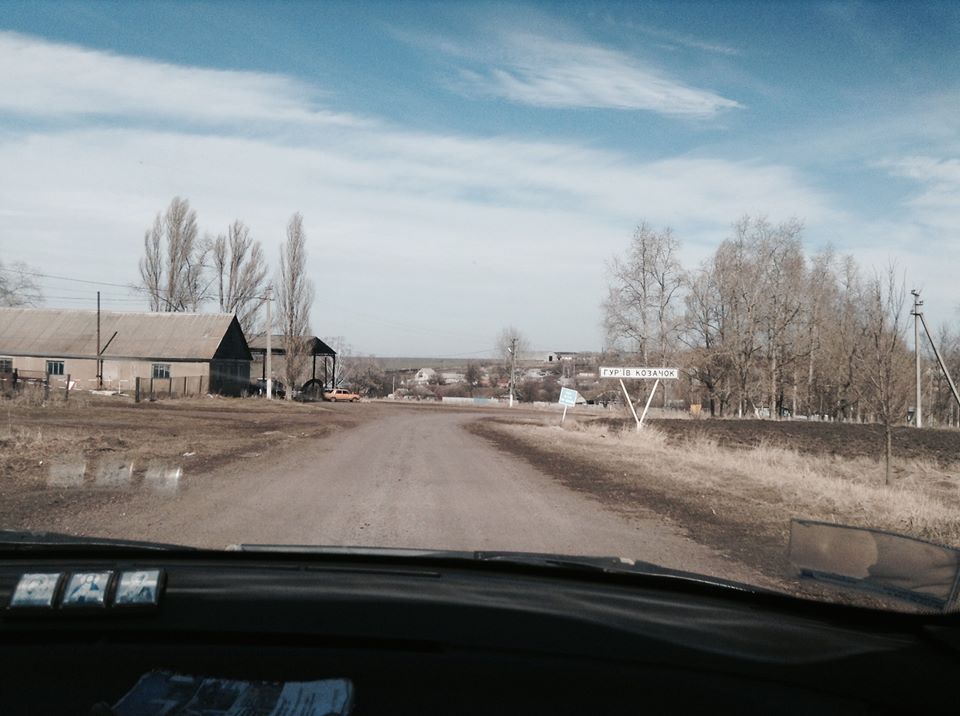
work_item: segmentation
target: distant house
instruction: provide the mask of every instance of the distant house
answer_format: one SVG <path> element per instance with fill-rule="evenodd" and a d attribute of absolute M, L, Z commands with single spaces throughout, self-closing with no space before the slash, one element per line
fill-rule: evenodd
<path fill-rule="evenodd" d="M 411 381 L 417 385 L 425 385 L 436 381 L 438 378 L 437 372 L 431 368 L 420 368 Z"/>
<path fill-rule="evenodd" d="M 188 379 L 204 392 L 236 394 L 249 384 L 251 354 L 239 323 L 233 314 L 157 313 L 128 313 L 104 311 L 100 313 L 100 358 L 102 362 L 102 383 L 105 388 L 130 390 L 136 379 L 173 382 Z M 98 378 L 97 310 L 0 308 L 0 373 L 17 371 L 21 376 L 69 376 L 78 388 L 97 388 L 101 382 Z"/>

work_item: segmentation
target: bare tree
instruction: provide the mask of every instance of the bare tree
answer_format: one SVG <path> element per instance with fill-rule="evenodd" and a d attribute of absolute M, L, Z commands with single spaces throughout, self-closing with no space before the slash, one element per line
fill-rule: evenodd
<path fill-rule="evenodd" d="M 528 351 L 528 342 L 524 335 L 516 328 L 511 325 L 501 330 L 496 340 L 496 351 L 501 356 L 509 374 L 511 396 L 515 395 L 522 369 L 519 367 L 520 357 Z"/>
<path fill-rule="evenodd" d="M 700 270 L 687 278 L 685 322 L 685 328 L 679 339 L 689 348 L 687 359 L 688 371 L 692 380 L 707 390 L 711 416 L 723 415 L 731 394 L 730 388 L 731 364 L 726 340 L 727 310 L 717 284 L 712 261 L 707 261 Z"/>
<path fill-rule="evenodd" d="M 633 344 L 645 364 L 649 364 L 652 353 L 660 363 L 665 361 L 677 330 L 674 303 L 683 283 L 683 272 L 678 260 L 679 242 L 669 228 L 657 232 L 644 221 L 634 231 L 627 259 L 613 258 L 608 267 L 608 295 L 603 304 L 604 325 L 609 343 L 613 346 L 625 340 Z"/>
<path fill-rule="evenodd" d="M 865 331 L 868 338 L 868 347 L 863 356 L 863 367 L 869 381 L 873 406 L 884 428 L 885 482 L 889 486 L 891 475 L 892 440 L 892 426 L 904 418 L 910 384 L 910 355 L 904 339 L 905 322 L 903 312 L 906 291 L 904 281 L 898 279 L 895 266 L 891 265 L 883 276 L 878 274 L 869 282 L 866 293 L 865 318 Z"/>
<path fill-rule="evenodd" d="M 27 264 L 20 262 L 14 263 L 6 268 L 0 260 L 0 306 L 9 307 L 35 307 L 41 304 L 43 300 L 42 293 L 37 282 L 32 274 L 36 273 Z"/>
<path fill-rule="evenodd" d="M 358 362 L 353 348 L 342 335 L 341 336 L 325 337 L 322 340 L 336 352 L 336 361 L 334 374 L 331 378 L 333 388 L 348 384 L 352 381 L 353 377 L 359 370 Z"/>
<path fill-rule="evenodd" d="M 278 316 L 285 353 L 285 379 L 288 387 L 287 398 L 292 401 L 293 390 L 302 383 L 307 360 L 309 347 L 306 341 L 310 330 L 310 309 L 314 296 L 313 283 L 306 275 L 306 237 L 301 213 L 294 213 L 289 221 L 286 232 L 287 237 L 280 254 L 280 274 L 277 293 Z"/>
<path fill-rule="evenodd" d="M 239 219 L 229 226 L 227 235 L 218 235 L 212 242 L 211 259 L 214 272 L 220 312 L 235 313 L 245 335 L 253 335 L 260 310 L 265 303 L 265 286 L 268 270 L 260 242 L 253 240 L 248 229 Z"/>
<path fill-rule="evenodd" d="M 468 387 L 468 391 L 471 396 L 473 395 L 474 391 L 480 384 L 482 376 L 482 372 L 480 367 L 475 361 L 468 361 L 465 371 L 464 378 Z"/>
<path fill-rule="evenodd" d="M 151 310 L 172 312 L 195 311 L 208 296 L 208 285 L 205 279 L 205 262 L 209 248 L 206 242 L 199 240 L 196 219 L 196 212 L 190 208 L 189 201 L 175 196 L 163 215 L 158 213 L 152 227 L 144 234 L 144 256 L 140 261 L 141 287 L 146 292 Z"/>

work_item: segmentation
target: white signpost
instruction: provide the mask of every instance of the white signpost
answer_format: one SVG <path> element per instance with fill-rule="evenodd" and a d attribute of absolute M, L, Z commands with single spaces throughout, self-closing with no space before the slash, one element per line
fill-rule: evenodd
<path fill-rule="evenodd" d="M 629 407 L 636 422 L 636 429 L 639 433 L 660 380 L 675 380 L 679 378 L 679 372 L 677 368 L 631 367 L 600 367 L 599 378 L 618 379 Z M 654 379 L 655 383 L 648 397 L 642 414 L 638 417 L 632 400 L 627 391 L 624 380 L 648 380 Z"/>
<path fill-rule="evenodd" d="M 572 407 L 576 405 L 578 394 L 576 390 L 563 387 L 561 390 L 558 402 L 564 406 L 562 419 L 561 420 L 561 424 L 565 419 L 566 413 L 568 407 Z"/>

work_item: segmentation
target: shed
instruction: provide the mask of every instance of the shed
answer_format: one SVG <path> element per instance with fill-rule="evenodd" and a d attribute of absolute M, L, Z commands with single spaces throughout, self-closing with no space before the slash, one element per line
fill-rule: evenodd
<path fill-rule="evenodd" d="M 186 386 L 191 381 L 188 392 L 206 391 L 233 394 L 239 393 L 249 384 L 251 354 L 239 323 L 233 314 L 100 312 L 93 310 L 0 308 L 0 370 L 5 366 L 24 375 L 69 376 L 80 387 L 130 389 L 137 378 L 169 381 Z"/>
<path fill-rule="evenodd" d="M 312 357 L 311 378 L 303 387 L 318 384 L 317 371 L 317 358 L 322 357 L 322 388 L 330 388 L 335 387 L 337 352 L 316 335 L 303 338 L 307 345 L 307 354 Z M 259 374 L 262 380 L 266 380 L 266 346 L 267 334 L 262 334 L 250 338 L 249 346 L 253 359 L 253 375 Z M 286 352 L 284 348 L 284 336 L 280 334 L 271 334 L 271 370 L 276 375 L 283 375 L 284 371 Z"/>

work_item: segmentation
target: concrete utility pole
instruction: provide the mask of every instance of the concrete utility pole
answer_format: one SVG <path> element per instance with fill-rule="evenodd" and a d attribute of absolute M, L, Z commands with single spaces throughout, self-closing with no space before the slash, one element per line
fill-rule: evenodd
<path fill-rule="evenodd" d="M 101 316 L 100 291 L 97 291 L 97 348 L 96 377 L 98 381 L 98 389 L 102 390 L 103 386 L 102 365 L 102 360 L 100 359 L 101 349 Z"/>
<path fill-rule="evenodd" d="M 939 365 L 946 379 L 955 400 L 960 408 L 960 392 L 957 388 L 941 355 L 925 321 L 922 311 L 916 311 L 919 319 Z"/>
<path fill-rule="evenodd" d="M 512 408 L 514 400 L 515 379 L 516 373 L 516 350 L 517 338 L 513 337 L 511 340 L 511 345 L 509 349 L 511 356 L 511 370 L 509 386 L 510 386 L 509 393 L 509 407 Z"/>
<path fill-rule="evenodd" d="M 266 396 L 268 400 L 272 398 L 272 378 L 271 355 L 272 322 L 271 313 L 272 291 L 272 286 L 268 286 L 266 292 L 266 317 L 267 315 L 266 326 L 267 330 L 266 337 L 266 350 L 265 361 L 266 383 Z"/>
<path fill-rule="evenodd" d="M 919 428 L 922 427 L 922 387 L 920 353 L 920 337 L 919 332 L 921 316 L 920 309 L 924 303 L 919 298 L 920 292 L 915 289 L 910 291 L 914 298 L 913 310 L 911 312 L 914 318 L 915 338 L 915 385 L 916 391 L 915 414 L 915 426 Z"/>

